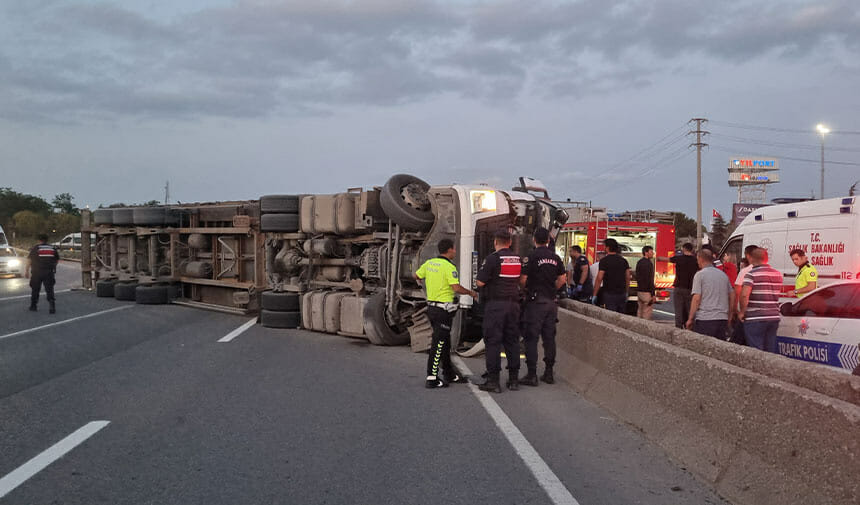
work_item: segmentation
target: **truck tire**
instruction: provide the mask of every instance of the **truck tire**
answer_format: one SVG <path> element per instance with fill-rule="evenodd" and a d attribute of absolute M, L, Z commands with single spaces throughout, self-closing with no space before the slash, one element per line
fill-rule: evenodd
<path fill-rule="evenodd" d="M 385 184 L 380 195 L 380 205 L 391 221 L 398 225 L 406 231 L 428 231 L 432 226 L 435 219 L 432 212 L 427 192 L 430 186 L 419 178 L 406 174 L 395 174 Z"/>
<path fill-rule="evenodd" d="M 113 211 L 113 224 L 123 226 L 132 226 L 134 223 L 134 218 L 133 213 L 134 209 L 130 208 L 114 208 Z"/>
<path fill-rule="evenodd" d="M 127 301 L 135 301 L 136 293 L 136 288 L 138 287 L 138 283 L 134 282 L 117 282 L 114 286 L 114 298 L 118 300 Z"/>
<path fill-rule="evenodd" d="M 389 326 L 385 314 L 386 306 L 384 293 L 380 292 L 373 295 L 368 299 L 363 312 L 365 332 L 370 342 L 375 345 L 382 345 L 391 346 L 408 344 L 411 340 L 408 331 L 397 332 Z"/>
<path fill-rule="evenodd" d="M 297 312 L 300 310 L 299 305 L 299 296 L 297 293 L 285 292 L 264 291 L 261 296 L 261 305 L 263 310 L 274 311 L 293 312 Z"/>
<path fill-rule="evenodd" d="M 97 225 L 109 225 L 113 224 L 113 209 L 97 209 L 92 213 L 93 217 L 93 223 Z"/>
<path fill-rule="evenodd" d="M 300 198 L 298 195 L 268 195 L 260 197 L 260 209 L 262 214 L 274 213 L 291 214 L 299 214 Z"/>
<path fill-rule="evenodd" d="M 114 287 L 117 282 L 116 280 L 100 280 L 96 282 L 96 297 L 114 297 Z"/>
<path fill-rule="evenodd" d="M 174 284 L 170 284 L 167 286 L 168 290 L 168 295 L 170 301 L 175 299 L 182 298 L 183 294 L 182 283 L 176 283 Z"/>
<path fill-rule="evenodd" d="M 135 292 L 135 301 L 139 304 L 165 304 L 169 302 L 169 288 L 165 285 L 138 285 Z"/>
<path fill-rule="evenodd" d="M 266 214 L 261 217 L 261 231 L 268 232 L 297 232 L 299 229 L 299 214 Z"/>
<path fill-rule="evenodd" d="M 163 226 L 165 221 L 165 207 L 141 207 L 133 209 L 133 222 L 135 226 Z"/>
<path fill-rule="evenodd" d="M 262 326 L 272 328 L 287 328 L 291 329 L 300 327 L 301 317 L 300 312 L 294 311 L 287 312 L 285 311 L 278 311 L 262 310 L 261 313 L 260 319 Z"/>

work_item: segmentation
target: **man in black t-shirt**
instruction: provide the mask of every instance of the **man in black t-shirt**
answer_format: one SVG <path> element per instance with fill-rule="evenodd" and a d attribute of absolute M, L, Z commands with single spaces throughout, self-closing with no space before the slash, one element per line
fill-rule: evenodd
<path fill-rule="evenodd" d="M 653 318 L 653 307 L 655 300 L 655 281 L 654 283 L 655 269 L 652 260 L 654 256 L 654 249 L 650 246 L 644 246 L 642 250 L 643 257 L 638 262 L 636 266 L 637 294 L 637 302 L 638 306 L 637 317 L 649 320 Z"/>
<path fill-rule="evenodd" d="M 665 261 L 669 261 L 675 265 L 675 278 L 672 298 L 675 312 L 675 326 L 678 328 L 684 328 L 686 322 L 689 317 L 692 295 L 691 291 L 693 282 L 693 278 L 699 269 L 698 262 L 694 253 L 694 246 L 690 243 L 685 243 L 682 247 L 682 254 L 667 258 L 661 257 L 657 260 Z"/>
<path fill-rule="evenodd" d="M 598 273 L 595 282 L 595 288 L 592 300 L 596 302 L 598 295 L 602 295 L 602 301 L 606 309 L 621 313 L 625 313 L 625 308 L 629 286 L 632 276 L 628 261 L 619 254 L 619 245 L 614 239 L 608 238 L 604 243 L 607 255 L 599 263 Z"/>
<path fill-rule="evenodd" d="M 549 236 L 548 230 L 541 227 L 534 232 L 535 249 L 528 257 L 522 271 L 520 283 L 526 289 L 526 303 L 523 313 L 523 334 L 528 373 L 519 381 L 525 385 L 538 386 L 537 369 L 537 341 L 542 337 L 544 352 L 545 372 L 540 379 L 549 384 L 554 383 L 553 370 L 556 354 L 556 327 L 558 308 L 556 300 L 558 291 L 565 283 L 566 277 L 564 265 L 560 257 L 547 247 Z"/>

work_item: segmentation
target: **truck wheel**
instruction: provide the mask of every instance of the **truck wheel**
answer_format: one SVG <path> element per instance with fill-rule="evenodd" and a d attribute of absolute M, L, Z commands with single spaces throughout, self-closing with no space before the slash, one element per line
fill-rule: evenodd
<path fill-rule="evenodd" d="M 291 329 L 300 327 L 301 317 L 300 312 L 294 311 L 287 312 L 283 311 L 278 311 L 262 310 L 261 313 L 260 319 L 262 326 L 273 328 L 287 328 Z"/>
<path fill-rule="evenodd" d="M 263 214 L 273 213 L 292 214 L 299 214 L 300 198 L 298 195 L 268 195 L 260 197 L 260 209 Z"/>
<path fill-rule="evenodd" d="M 432 226 L 435 219 L 432 213 L 428 194 L 429 184 L 418 178 L 407 174 L 395 174 L 385 184 L 380 195 L 380 204 L 383 210 L 390 220 L 407 231 L 428 231 Z"/>
<path fill-rule="evenodd" d="M 136 226 L 163 226 L 165 219 L 165 207 L 142 207 L 133 209 L 133 221 Z"/>
<path fill-rule="evenodd" d="M 113 211 L 113 224 L 117 225 L 126 226 L 130 226 L 134 224 L 134 220 L 133 213 L 134 209 L 130 208 L 114 208 Z"/>
<path fill-rule="evenodd" d="M 116 280 L 100 280 L 96 282 L 96 297 L 114 297 L 114 287 L 117 282 Z"/>
<path fill-rule="evenodd" d="M 373 295 L 368 299 L 363 312 L 365 332 L 370 342 L 375 345 L 383 345 L 392 346 L 409 344 L 410 338 L 408 331 L 397 332 L 389 324 L 385 315 L 386 309 L 385 294 L 380 292 Z"/>
<path fill-rule="evenodd" d="M 174 284 L 170 284 L 167 286 L 168 290 L 168 296 L 170 300 L 179 299 L 177 298 L 182 298 L 183 294 L 182 283 L 176 283 Z"/>
<path fill-rule="evenodd" d="M 136 289 L 139 285 L 135 282 L 117 282 L 114 286 L 114 295 L 115 299 L 125 301 L 135 301 Z"/>
<path fill-rule="evenodd" d="M 135 301 L 139 304 L 165 304 L 169 302 L 169 290 L 167 285 L 140 285 L 136 287 L 135 296 Z"/>
<path fill-rule="evenodd" d="M 298 293 L 265 291 L 261 296 L 261 305 L 263 310 L 273 311 L 296 312 L 300 310 L 299 305 L 299 297 Z"/>
<path fill-rule="evenodd" d="M 299 214 L 266 214 L 261 217 L 261 231 L 268 232 L 297 232 L 299 229 Z"/>
<path fill-rule="evenodd" d="M 93 223 L 97 225 L 108 225 L 113 224 L 113 209 L 98 209 L 93 212 Z"/>

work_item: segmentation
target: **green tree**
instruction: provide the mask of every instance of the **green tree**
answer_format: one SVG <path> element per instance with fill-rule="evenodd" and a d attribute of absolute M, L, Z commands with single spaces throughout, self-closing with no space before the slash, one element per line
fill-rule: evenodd
<path fill-rule="evenodd" d="M 54 237 L 58 239 L 68 234 L 72 233 L 79 232 L 81 228 L 81 219 L 79 215 L 63 213 L 57 213 L 50 216 L 48 224 Z"/>
<path fill-rule="evenodd" d="M 142 204 L 144 206 L 160 206 L 161 204 L 161 202 L 157 200 L 151 200 Z"/>
<path fill-rule="evenodd" d="M 694 237 L 697 235 L 696 230 L 696 223 L 695 219 L 691 218 L 680 212 L 673 212 L 675 231 L 676 237 Z M 705 231 L 705 227 L 703 225 L 701 230 Z"/>
<path fill-rule="evenodd" d="M 14 230 L 19 238 L 24 237 L 34 238 L 41 233 L 46 232 L 46 221 L 43 216 L 29 210 L 23 210 L 14 214 L 12 218 Z"/>
<path fill-rule="evenodd" d="M 710 233 L 711 243 L 715 250 L 719 250 L 725 242 L 729 235 L 729 232 L 727 224 L 720 214 L 714 220 L 713 218 L 711 234 Z"/>
<path fill-rule="evenodd" d="M 80 210 L 73 204 L 74 197 L 69 193 L 62 193 L 57 195 L 56 194 L 52 202 L 53 208 L 60 210 L 61 213 L 80 216 Z"/>
<path fill-rule="evenodd" d="M 41 197 L 17 192 L 7 187 L 0 187 L 0 226 L 14 228 L 13 216 L 20 211 L 29 211 L 42 216 L 48 216 L 51 211 L 51 205 Z"/>

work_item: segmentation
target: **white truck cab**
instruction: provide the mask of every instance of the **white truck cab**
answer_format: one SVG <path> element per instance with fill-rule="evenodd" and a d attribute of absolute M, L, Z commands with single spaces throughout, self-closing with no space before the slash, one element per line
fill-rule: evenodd
<path fill-rule="evenodd" d="M 5 248 L 9 247 L 8 241 L 2 226 L 0 226 L 0 247 Z"/>

